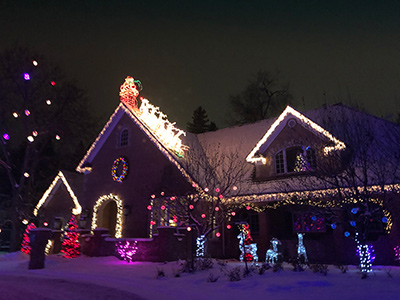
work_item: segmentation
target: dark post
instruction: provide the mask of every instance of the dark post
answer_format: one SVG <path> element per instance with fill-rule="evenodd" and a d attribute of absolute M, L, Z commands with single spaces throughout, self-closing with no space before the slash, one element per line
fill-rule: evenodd
<path fill-rule="evenodd" d="M 45 249 L 48 241 L 52 236 L 52 231 L 47 228 L 35 228 L 30 231 L 30 240 L 31 252 L 30 256 L 29 269 L 43 269 L 45 264 Z"/>

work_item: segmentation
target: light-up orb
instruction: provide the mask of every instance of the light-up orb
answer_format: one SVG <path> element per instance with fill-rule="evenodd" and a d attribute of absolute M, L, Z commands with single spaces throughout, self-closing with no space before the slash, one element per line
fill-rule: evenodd
<path fill-rule="evenodd" d="M 35 139 L 31 136 L 28 136 L 27 139 L 29 142 L 33 142 L 34 140 Z"/>
<path fill-rule="evenodd" d="M 49 105 L 53 104 L 52 103 L 51 100 L 47 99 L 49 100 L 46 100 L 46 104 Z"/>
<path fill-rule="evenodd" d="M 29 178 L 30 174 L 27 172 L 25 172 L 24 175 L 25 178 Z"/>
<path fill-rule="evenodd" d="M 60 140 L 62 138 L 58 135 L 57 134 L 55 138 L 57 139 L 55 140 Z"/>
<path fill-rule="evenodd" d="M 29 79 L 30 81 L 30 75 L 28 73 L 24 73 L 23 76 L 24 80 L 28 81 Z"/>
<path fill-rule="evenodd" d="M 16 112 L 13 112 L 13 116 L 14 118 L 18 118 L 19 116 L 20 115 Z"/>
<path fill-rule="evenodd" d="M 221 235 L 220 231 L 219 233 L 218 231 L 216 234 L 216 237 L 220 237 Z"/>
<path fill-rule="evenodd" d="M 3 139 L 5 140 L 9 140 L 10 137 L 9 136 L 6 132 L 4 135 L 3 133 Z"/>

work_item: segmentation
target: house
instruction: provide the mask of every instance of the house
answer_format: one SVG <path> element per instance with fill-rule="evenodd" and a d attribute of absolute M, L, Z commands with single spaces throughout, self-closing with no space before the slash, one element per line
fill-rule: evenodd
<path fill-rule="evenodd" d="M 278 117 L 251 124 L 196 135 L 184 132 L 171 123 L 163 113 L 146 99 L 139 98 L 140 83 L 129 76 L 121 87 L 121 102 L 76 169 L 80 178 L 80 187 L 69 188 L 61 173 L 39 202 L 35 209 L 39 217 L 51 220 L 66 212 L 80 215 L 81 227 L 86 229 L 107 228 L 115 238 L 126 237 L 145 238 L 152 235 L 157 226 L 190 225 L 187 220 L 180 219 L 169 206 L 177 199 L 190 196 L 207 199 L 212 215 L 222 214 L 223 208 L 232 207 L 233 212 L 218 229 L 210 231 L 210 251 L 214 255 L 226 257 L 238 257 L 236 223 L 249 222 L 254 240 L 258 245 L 259 256 L 263 260 L 271 238 L 278 238 L 282 243 L 282 253 L 287 258 L 296 256 L 296 233 L 305 233 L 304 244 L 312 260 L 320 262 L 355 262 L 356 241 L 363 243 L 374 240 L 375 251 L 380 253 L 376 260 L 382 263 L 390 263 L 394 260 L 393 249 L 400 241 L 400 228 L 397 222 L 400 181 L 399 148 L 400 129 L 398 125 L 339 104 L 320 108 L 302 113 L 288 106 Z M 360 224 L 372 210 L 373 214 L 365 226 Z M 74 206 L 60 206 L 69 197 Z M 61 208 L 57 210 L 49 210 L 52 206 Z M 69 194 L 62 192 L 63 185 Z M 353 235 L 360 231 L 358 238 Z"/>

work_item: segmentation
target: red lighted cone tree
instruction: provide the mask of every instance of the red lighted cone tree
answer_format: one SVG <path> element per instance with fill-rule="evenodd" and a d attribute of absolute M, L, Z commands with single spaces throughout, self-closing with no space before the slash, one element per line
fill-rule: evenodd
<path fill-rule="evenodd" d="M 21 251 L 26 254 L 30 254 L 31 253 L 30 240 L 30 230 L 36 228 L 36 227 L 34 223 L 30 223 L 25 230 L 24 234 L 23 235 L 23 239 L 21 245 Z"/>
<path fill-rule="evenodd" d="M 78 227 L 77 222 L 75 215 L 73 215 L 69 221 L 66 228 L 61 252 L 65 254 L 64 257 L 67 258 L 74 258 L 80 255 L 80 251 L 79 234 L 77 231 Z"/>

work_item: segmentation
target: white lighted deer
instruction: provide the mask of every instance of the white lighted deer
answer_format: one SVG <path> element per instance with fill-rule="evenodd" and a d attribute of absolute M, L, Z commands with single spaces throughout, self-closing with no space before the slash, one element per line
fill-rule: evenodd
<path fill-rule="evenodd" d="M 304 263 L 308 263 L 307 252 L 306 254 L 306 249 L 303 243 L 303 239 L 304 233 L 297 233 L 298 239 L 297 252 L 298 256 L 297 258 L 300 262 L 301 257 L 303 257 L 304 261 Z"/>
<path fill-rule="evenodd" d="M 266 262 L 271 264 L 275 264 L 277 262 L 279 254 L 280 254 L 278 251 L 278 245 L 281 245 L 281 243 L 278 239 L 274 238 L 270 241 L 270 242 L 272 246 L 272 249 L 268 249 L 266 253 Z"/>

